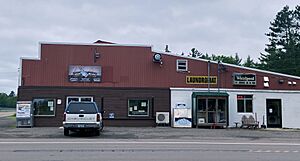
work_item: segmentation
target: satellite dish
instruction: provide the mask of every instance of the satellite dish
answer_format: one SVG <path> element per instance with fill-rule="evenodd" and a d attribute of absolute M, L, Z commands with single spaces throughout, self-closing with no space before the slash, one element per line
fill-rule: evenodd
<path fill-rule="evenodd" d="M 158 53 L 154 53 L 153 58 L 153 62 L 161 62 L 162 60 L 162 55 Z"/>

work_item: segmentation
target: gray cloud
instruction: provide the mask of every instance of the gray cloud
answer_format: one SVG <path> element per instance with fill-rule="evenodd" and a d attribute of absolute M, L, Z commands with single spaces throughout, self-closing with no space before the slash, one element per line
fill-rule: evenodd
<path fill-rule="evenodd" d="M 273 20 L 277 12 L 281 10 L 285 4 L 293 8 L 298 3 L 293 0 L 288 1 L 274 0 L 263 1 L 259 0 L 244 1 L 238 0 L 214 0 L 206 1 L 190 0 L 186 1 L 176 0 L 168 0 L 164 1 L 156 0 L 146 0 L 142 1 L 138 0 L 117 0 L 107 1 L 91 0 L 87 1 L 81 0 L 76 1 L 72 0 L 51 0 L 47 1 L 33 0 L 24 1 L 10 0 L 11 1 L 0 0 L 0 53 L 1 57 L 0 62 L 0 92 L 4 92 L 8 93 L 12 90 L 16 91 L 17 86 L 19 61 L 19 57 L 38 57 L 38 42 L 44 41 L 57 42 L 79 42 L 86 43 L 93 42 L 98 39 L 128 44 L 142 44 L 153 45 L 155 50 L 163 50 L 166 44 L 170 45 L 170 50 L 175 53 L 188 52 L 194 47 L 203 53 L 232 55 L 237 52 L 244 58 L 249 55 L 256 59 L 261 51 L 263 52 L 265 45 L 268 41 L 264 34 L 268 32 L 269 22 Z"/>

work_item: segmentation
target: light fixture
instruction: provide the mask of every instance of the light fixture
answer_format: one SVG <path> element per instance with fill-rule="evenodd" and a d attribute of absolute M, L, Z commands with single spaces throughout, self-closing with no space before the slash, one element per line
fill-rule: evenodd
<path fill-rule="evenodd" d="M 265 88 L 269 87 L 269 82 L 264 82 L 264 87 L 267 87 Z"/>
<path fill-rule="evenodd" d="M 269 77 L 265 76 L 263 77 L 264 81 L 264 87 L 267 88 L 269 87 Z"/>
<path fill-rule="evenodd" d="M 60 105 L 62 104 L 62 100 L 61 99 L 57 99 L 57 104 Z"/>
<path fill-rule="evenodd" d="M 101 58 L 100 57 L 100 54 L 97 50 L 96 48 L 94 51 L 94 63 L 96 63 L 97 59 Z"/>
<path fill-rule="evenodd" d="M 264 82 L 269 82 L 269 77 L 264 76 Z"/>

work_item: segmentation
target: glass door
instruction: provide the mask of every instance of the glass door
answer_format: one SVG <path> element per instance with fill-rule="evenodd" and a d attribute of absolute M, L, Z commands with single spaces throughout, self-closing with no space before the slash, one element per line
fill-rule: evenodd
<path fill-rule="evenodd" d="M 198 97 L 197 100 L 197 114 L 198 126 L 217 124 L 227 124 L 227 98 L 225 97 Z"/>
<path fill-rule="evenodd" d="M 216 123 L 216 111 L 217 99 L 215 99 L 211 98 L 213 99 L 208 99 L 208 105 L 207 103 L 208 107 L 208 119 L 207 117 L 208 123 Z"/>
<path fill-rule="evenodd" d="M 218 99 L 217 102 L 218 104 L 217 111 L 216 115 L 217 113 L 217 122 L 220 123 L 224 123 L 228 122 L 226 120 L 226 99 Z"/>
<path fill-rule="evenodd" d="M 266 100 L 267 112 L 267 127 L 270 128 L 282 128 L 282 121 L 281 104 L 281 99 L 268 99 Z"/>

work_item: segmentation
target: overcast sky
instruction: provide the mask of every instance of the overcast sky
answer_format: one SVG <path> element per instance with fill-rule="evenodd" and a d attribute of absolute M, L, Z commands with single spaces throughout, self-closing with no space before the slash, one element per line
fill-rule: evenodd
<path fill-rule="evenodd" d="M 296 0 L 285 1 L 281 0 L 196 0 L 104 0 L 23 0 L 17 1 L 13 0 L 0 0 L 0 53 L 1 57 L 0 62 L 0 92 L 9 93 L 11 90 L 16 91 L 18 82 L 18 70 L 20 61 L 20 57 L 30 57 L 37 58 L 39 42 L 63 42 L 92 43 L 98 39 L 125 44 L 138 44 L 153 45 L 154 50 L 164 50 L 166 43 L 171 51 L 175 53 L 189 53 L 191 48 L 196 48 L 202 53 L 232 55 L 237 53 L 244 59 L 249 55 L 257 60 L 259 53 L 264 51 L 265 45 L 268 41 L 264 34 L 268 31 L 269 24 L 275 17 L 276 13 L 282 9 L 285 5 L 289 5 L 293 9 L 298 4 Z"/>

